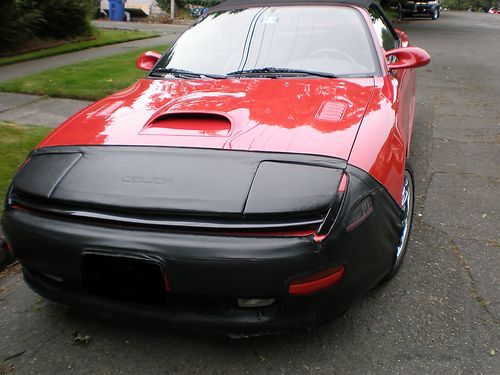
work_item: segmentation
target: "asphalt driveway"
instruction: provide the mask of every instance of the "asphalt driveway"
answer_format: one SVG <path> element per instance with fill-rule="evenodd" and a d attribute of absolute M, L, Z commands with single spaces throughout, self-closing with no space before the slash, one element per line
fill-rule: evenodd
<path fill-rule="evenodd" d="M 0 357 L 3 361 L 4 371 L 22 374 L 89 373 L 232 373 L 382 373 L 466 373 L 496 374 L 500 368 L 499 315 L 500 311 L 498 278 L 500 266 L 499 212 L 500 144 L 500 15 L 445 12 L 438 21 L 416 20 L 399 26 L 409 34 L 412 44 L 426 48 L 434 58 L 432 64 L 419 72 L 418 104 L 414 131 L 413 158 L 417 181 L 416 219 L 408 256 L 400 273 L 391 283 L 382 285 L 360 300 L 341 317 L 310 332 L 298 332 L 288 335 L 238 340 L 154 326 L 142 321 L 128 322 L 102 317 L 90 316 L 48 303 L 30 291 L 15 268 L 0 278 Z M 80 335 L 80 342 L 74 340 L 75 331 Z"/>

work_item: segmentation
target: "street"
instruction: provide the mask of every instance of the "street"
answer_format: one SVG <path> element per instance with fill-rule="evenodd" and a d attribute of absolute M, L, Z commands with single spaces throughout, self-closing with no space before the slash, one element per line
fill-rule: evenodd
<path fill-rule="evenodd" d="M 11 268 L 0 280 L 0 372 L 20 374 L 50 374 L 67 373 L 84 374 L 149 373 L 236 374 L 283 373 L 344 374 L 417 374 L 426 373 L 449 374 L 498 374 L 500 367 L 500 291 L 498 278 L 500 266 L 500 194 L 500 16 L 465 12 L 443 12 L 439 20 L 421 19 L 411 20 L 395 26 L 407 33 L 412 45 L 426 49 L 432 56 L 432 63 L 418 72 L 416 120 L 414 126 L 412 160 L 415 171 L 417 194 L 414 225 L 408 255 L 399 275 L 389 283 L 382 284 L 358 301 L 342 316 L 311 331 L 301 331 L 283 335 L 238 340 L 189 331 L 151 325 L 143 321 L 124 321 L 113 318 L 92 316 L 49 303 L 35 294 L 25 285 L 17 268 Z M 75 341 L 75 333 L 84 339 Z"/>

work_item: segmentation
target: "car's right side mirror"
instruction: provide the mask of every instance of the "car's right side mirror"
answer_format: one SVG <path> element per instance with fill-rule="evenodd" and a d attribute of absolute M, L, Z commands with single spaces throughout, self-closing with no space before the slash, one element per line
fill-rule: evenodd
<path fill-rule="evenodd" d="M 394 57 L 388 64 L 388 70 L 403 69 L 408 69 L 421 67 L 429 64 L 431 58 L 429 54 L 424 50 L 420 48 L 416 47 L 407 47 L 403 48 L 399 48 L 390 50 L 386 52 L 386 58 Z"/>

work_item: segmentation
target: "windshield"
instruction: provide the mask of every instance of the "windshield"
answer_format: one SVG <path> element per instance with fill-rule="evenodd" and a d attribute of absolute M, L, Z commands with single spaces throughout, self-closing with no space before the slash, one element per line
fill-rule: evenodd
<path fill-rule="evenodd" d="M 353 8 L 341 6 L 290 6 L 278 7 L 253 8 L 222 11 L 209 14 L 183 34 L 157 65 L 151 75 L 170 74 L 183 70 L 185 79 L 188 71 L 194 75 L 216 78 L 238 75 L 303 75 L 309 73 L 324 73 L 333 76 L 374 76 L 378 70 L 375 62 L 373 48 L 364 20 L 359 12 Z"/>

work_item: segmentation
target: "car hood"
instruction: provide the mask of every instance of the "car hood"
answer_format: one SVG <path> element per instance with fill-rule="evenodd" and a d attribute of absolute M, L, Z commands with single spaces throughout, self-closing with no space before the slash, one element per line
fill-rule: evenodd
<path fill-rule="evenodd" d="M 331 156 L 347 160 L 361 122 L 374 89 L 373 78 L 338 79 L 309 78 L 273 79 L 255 79 L 201 80 L 160 80 L 142 79 L 130 88 L 97 102 L 70 118 L 44 140 L 38 147 L 86 145 L 161 146 L 204 148 L 232 150 L 281 152 Z"/>

